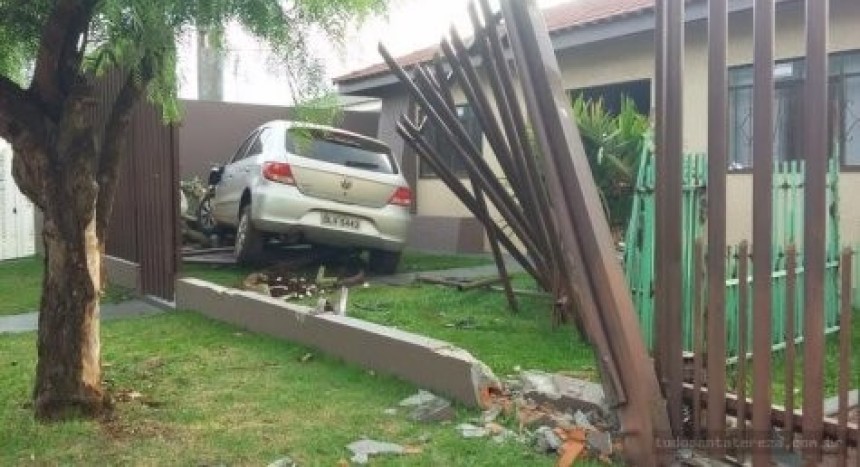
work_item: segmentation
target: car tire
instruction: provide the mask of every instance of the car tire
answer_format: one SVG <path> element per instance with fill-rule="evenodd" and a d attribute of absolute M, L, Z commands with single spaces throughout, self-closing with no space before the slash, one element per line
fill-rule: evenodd
<path fill-rule="evenodd" d="M 258 264 L 262 256 L 264 241 L 262 233 L 255 229 L 251 221 L 251 204 L 247 204 L 240 209 L 239 221 L 236 231 L 234 250 L 234 255 L 238 263 L 242 265 L 254 265 Z"/>
<path fill-rule="evenodd" d="M 207 236 L 207 237 L 218 233 L 218 227 L 217 222 L 214 217 L 214 213 L 212 209 L 212 196 L 205 196 L 198 205 L 196 214 L 197 230 Z"/>
<path fill-rule="evenodd" d="M 401 256 L 401 252 L 394 252 L 382 250 L 371 250 L 369 253 L 369 260 L 368 267 L 371 272 L 377 274 L 394 274 L 397 270 Z"/>

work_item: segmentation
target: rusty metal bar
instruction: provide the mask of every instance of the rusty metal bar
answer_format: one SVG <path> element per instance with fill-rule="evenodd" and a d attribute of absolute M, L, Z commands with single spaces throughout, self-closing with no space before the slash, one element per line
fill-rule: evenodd
<path fill-rule="evenodd" d="M 709 439 L 714 440 L 712 454 L 717 457 L 724 456 L 725 450 L 720 440 L 725 439 L 726 419 L 723 405 L 719 403 L 726 393 L 726 309 L 725 290 L 726 264 L 726 182 L 728 162 L 728 116 L 727 27 L 728 20 L 727 0 L 709 0 L 708 33 L 708 169 L 707 208 L 708 235 L 707 272 L 708 287 L 707 322 L 707 383 L 710 409 L 707 413 L 707 430 Z"/>
<path fill-rule="evenodd" d="M 513 291 L 511 283 L 498 241 L 495 231 L 490 227 L 485 226 L 485 230 L 495 264 L 499 273 L 499 278 L 502 283 L 509 309 L 513 312 L 518 312 L 518 303 Z M 445 70 L 441 59 L 438 54 L 433 64 L 435 72 L 435 77 L 441 93 L 449 107 L 454 108 L 456 105 L 452 95 L 449 83 L 449 78 Z M 485 218 L 490 218 L 490 213 L 483 192 L 475 174 L 469 169 L 469 178 L 475 198 L 477 202 L 477 206 L 483 213 Z M 482 129 L 487 127 L 482 125 Z"/>
<path fill-rule="evenodd" d="M 656 449 L 655 439 L 670 430 L 665 407 L 639 328 L 630 294 L 612 244 L 609 228 L 578 130 L 570 113 L 558 111 L 569 106 L 569 100 L 561 84 L 561 74 L 544 19 L 533 0 L 502 0 L 502 10 L 520 76 L 531 125 L 542 151 L 545 177 L 552 196 L 554 211 L 566 222 L 559 222 L 559 238 L 569 266 L 576 258 L 569 253 L 576 250 L 583 256 L 584 281 L 572 284 L 572 289 L 592 291 L 596 309 L 582 314 L 582 319 L 589 322 L 588 329 L 606 337 L 605 344 L 594 341 L 597 346 L 609 344 L 606 348 L 597 348 L 599 356 L 611 359 L 618 372 L 626 399 L 616 408 L 622 429 L 627 435 L 624 439 L 624 456 L 640 465 L 658 465 L 665 460 Z"/>
<path fill-rule="evenodd" d="M 537 164 L 538 159 L 535 154 L 531 143 L 526 122 L 508 65 L 499 33 L 496 16 L 490 8 L 488 0 L 478 0 L 485 23 L 486 43 L 482 41 L 477 43 L 487 66 L 491 84 L 507 135 L 511 142 L 512 151 L 524 160 L 525 184 L 537 204 L 539 220 L 544 226 L 550 248 L 548 260 L 554 277 L 550 279 L 553 291 L 558 296 L 565 295 L 570 301 L 574 300 L 575 292 L 569 289 L 569 282 L 567 278 L 579 274 L 573 271 L 568 271 L 565 263 L 562 259 L 562 253 L 559 243 L 555 238 L 557 234 L 557 220 L 552 216 L 551 206 L 544 179 Z M 473 24 L 478 22 L 473 2 L 470 8 Z"/>
<path fill-rule="evenodd" d="M 847 460 L 848 452 L 848 431 L 847 427 L 849 406 L 848 405 L 848 393 L 851 376 L 851 339 L 853 330 L 852 321 L 852 262 L 853 252 L 849 247 L 843 251 L 840 265 L 841 277 L 839 349 L 839 378 L 837 396 L 838 394 L 838 426 L 840 446 L 840 454 L 843 460 Z"/>
<path fill-rule="evenodd" d="M 694 257 L 694 276 L 693 323 L 694 335 L 693 340 L 694 344 L 693 367 L 694 372 L 693 379 L 694 388 L 692 430 L 694 440 L 701 436 L 702 408 L 700 397 L 703 384 L 704 346 L 705 337 L 704 332 L 704 279 L 703 275 L 704 249 L 703 238 L 696 239 Z"/>
<path fill-rule="evenodd" d="M 804 195 L 804 322 L 803 409 L 804 416 L 803 437 L 805 442 L 811 442 L 811 446 L 803 452 L 804 458 L 809 461 L 820 460 L 822 434 L 824 366 L 824 291 L 825 281 L 827 206 L 826 201 L 826 185 L 829 137 L 828 126 L 828 84 L 829 74 L 827 53 L 829 0 L 806 1 L 806 70 L 804 111 L 805 115 L 803 137 L 806 161 L 805 171 L 806 175 Z"/>
<path fill-rule="evenodd" d="M 393 59 L 384 46 L 380 45 L 380 52 L 391 69 L 406 86 L 432 122 L 442 131 L 446 138 L 463 157 L 464 163 L 474 171 L 491 200 L 514 233 L 532 255 L 537 267 L 533 271 L 545 271 L 543 260 L 537 253 L 534 243 L 530 237 L 522 211 L 510 203 L 504 190 L 475 145 L 469 138 L 467 133 L 453 110 L 444 105 L 444 100 L 433 87 L 431 79 L 422 68 L 418 68 L 418 81 L 420 88 Z M 543 276 L 538 274 L 535 278 L 540 282 Z M 541 285 L 546 287 L 545 280 Z"/>
<path fill-rule="evenodd" d="M 738 272 L 738 337 L 737 382 L 736 392 L 738 397 L 737 415 L 739 435 L 739 439 L 746 439 L 747 401 L 746 395 L 747 377 L 748 333 L 749 323 L 748 316 L 749 294 L 749 255 L 747 241 L 742 241 L 737 250 Z"/>
<path fill-rule="evenodd" d="M 482 212 L 472 194 L 467 189 L 442 161 L 422 135 L 419 129 L 405 117 L 402 117 L 397 125 L 397 130 L 400 135 L 413 146 L 416 151 L 431 168 L 445 183 L 475 217 L 486 226 L 491 226 L 500 242 L 508 252 L 524 269 L 531 276 L 537 278 L 541 277 L 532 261 L 522 253 L 519 249 L 493 221 L 482 216 Z"/>
<path fill-rule="evenodd" d="M 771 275 L 772 265 L 772 176 L 774 164 L 773 124 L 774 80 L 774 39 L 775 5 L 773 0 L 755 0 L 754 7 L 753 158 L 753 290 L 753 371 L 752 442 L 757 447 L 752 450 L 753 467 L 770 465 L 770 450 L 762 448 L 770 434 L 771 378 L 771 341 L 772 319 Z"/>
<path fill-rule="evenodd" d="M 682 225 L 682 195 L 683 122 L 684 18 L 684 2 L 670 1 L 666 6 L 666 21 L 667 41 L 665 47 L 665 65 L 665 113 L 656 118 L 664 120 L 662 147 L 658 151 L 656 162 L 656 186 L 661 187 L 656 194 L 656 215 L 658 219 L 655 250 L 656 264 L 655 282 L 661 286 L 657 289 L 662 307 L 655 311 L 664 315 L 661 339 L 666 344 L 661 363 L 665 377 L 663 390 L 666 396 L 671 426 L 674 434 L 679 437 L 683 429 L 683 409 L 681 401 L 681 383 L 683 379 L 683 329 L 682 324 L 683 306 Z"/>
<path fill-rule="evenodd" d="M 410 82 L 414 96 L 418 98 L 433 123 L 439 128 L 461 156 L 466 166 L 475 176 L 493 204 L 534 259 L 539 270 L 546 271 L 545 258 L 536 241 L 533 228 L 521 208 L 510 196 L 488 164 L 480 150 L 470 138 L 462 123 L 458 118 L 455 110 L 446 106 L 443 98 L 433 86 L 429 75 L 424 67 L 418 66 L 416 79 L 417 83 Z M 398 66 L 389 55 L 386 59 Z"/>
<path fill-rule="evenodd" d="M 655 39 L 656 63 L 655 68 L 655 114 L 653 119 L 655 128 L 655 158 L 658 168 L 664 159 L 666 135 L 664 118 L 667 114 L 666 103 L 666 47 L 668 39 L 667 31 L 666 0 L 657 0 L 655 4 L 655 14 L 656 18 Z M 666 308 L 667 286 L 665 282 L 660 280 L 654 280 L 654 303 L 653 324 L 655 336 L 664 336 L 666 320 L 664 312 Z M 656 340 L 653 348 L 656 370 L 660 384 L 663 388 L 669 384 L 664 363 L 666 359 L 666 341 L 662 338 Z M 662 238 L 666 229 L 664 221 L 665 217 L 657 215 L 655 221 L 655 238 Z M 665 192 L 666 188 L 663 183 L 655 183 L 655 203 L 666 198 Z M 655 278 L 665 276 L 665 262 L 657 261 L 654 266 L 655 272 Z"/>
<path fill-rule="evenodd" d="M 518 193 L 522 192 L 520 185 L 522 179 L 521 174 L 512 158 L 510 149 L 502 134 L 487 97 L 483 90 L 482 86 L 467 50 L 456 32 L 452 30 L 451 39 L 454 45 L 445 40 L 440 42 L 440 47 L 451 68 L 453 73 L 466 97 L 472 107 L 504 174 L 514 189 L 513 191 Z M 522 205 L 527 205 L 520 200 Z"/>
<path fill-rule="evenodd" d="M 531 200 L 534 207 L 533 213 L 542 229 L 541 233 L 545 236 L 544 242 L 549 248 L 548 262 L 553 276 L 552 281 L 556 286 L 562 277 L 567 277 L 559 260 L 561 253 L 554 238 L 555 232 L 555 222 L 551 215 L 545 187 L 536 165 L 536 161 L 528 139 L 527 130 L 502 48 L 496 21 L 487 0 L 481 0 L 481 7 L 484 14 L 484 25 L 482 25 L 474 2 L 469 3 L 469 13 L 475 32 L 475 43 L 481 55 L 506 136 L 509 140 L 511 153 L 514 160 L 522 161 L 522 183 L 526 192 L 518 195 Z"/>
<path fill-rule="evenodd" d="M 796 357 L 796 326 L 795 322 L 796 310 L 796 301 L 797 251 L 794 244 L 790 244 L 786 250 L 786 277 L 785 318 L 785 340 L 786 344 L 785 351 L 785 407 L 793 410 L 786 410 L 784 425 L 789 427 L 794 426 L 794 400 Z M 794 430 L 786 430 L 786 445 L 788 450 L 793 450 L 794 440 Z"/>

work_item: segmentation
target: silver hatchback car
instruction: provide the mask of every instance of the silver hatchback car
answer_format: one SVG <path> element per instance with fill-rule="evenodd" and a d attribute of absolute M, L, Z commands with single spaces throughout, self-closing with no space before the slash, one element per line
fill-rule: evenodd
<path fill-rule="evenodd" d="M 267 238 L 277 236 L 289 243 L 304 243 L 369 250 L 369 270 L 379 273 L 394 273 L 405 244 L 411 216 L 412 193 L 388 147 L 382 142 L 343 130 L 311 124 L 279 120 L 267 123 L 254 130 L 225 165 L 214 169 L 209 180 L 215 191 L 208 203 L 213 222 L 220 227 L 236 229 L 235 254 L 240 264 L 258 261 Z"/>

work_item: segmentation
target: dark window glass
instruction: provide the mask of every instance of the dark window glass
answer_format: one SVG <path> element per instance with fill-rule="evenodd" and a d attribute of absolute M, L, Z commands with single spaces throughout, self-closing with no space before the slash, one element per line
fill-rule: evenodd
<path fill-rule="evenodd" d="M 380 173 L 393 174 L 398 172 L 389 148 L 381 143 L 351 136 L 346 134 L 315 129 L 299 128 L 291 128 L 288 132 L 285 144 L 287 151 L 300 156 L 329 163 L 352 167 Z"/>
<path fill-rule="evenodd" d="M 255 139 L 248 151 L 248 155 L 257 155 L 263 153 L 264 144 L 267 139 L 271 137 L 272 131 L 270 128 L 263 128 Z"/>
<path fill-rule="evenodd" d="M 447 139 L 443 132 L 428 119 L 424 127 L 423 131 L 431 145 L 436 150 L 436 154 L 442 159 L 443 163 L 453 171 L 457 176 L 462 177 L 467 176 L 467 172 L 466 167 L 461 155 L 457 152 L 454 146 Z M 465 128 L 471 141 L 478 147 L 479 151 L 482 150 L 482 131 L 477 119 L 473 111 L 469 105 L 459 105 L 457 109 L 458 118 Z M 427 164 L 423 163 L 420 166 L 420 175 L 423 177 L 437 177 L 434 172 Z"/>
<path fill-rule="evenodd" d="M 846 165 L 860 165 L 860 51 L 833 55 L 830 61 L 829 117 L 831 153 L 839 158 Z M 783 161 L 803 159 L 803 117 L 805 64 L 803 58 L 778 63 L 774 68 L 775 88 L 774 115 L 774 156 L 777 161 Z M 752 66 L 735 67 L 730 70 L 729 107 L 730 169 L 750 168 L 753 162 L 752 143 L 752 96 L 753 74 Z"/>
<path fill-rule="evenodd" d="M 255 131 L 246 139 L 235 153 L 230 160 L 230 163 L 234 163 L 239 161 L 246 157 L 248 149 L 252 142 L 256 140 L 257 132 Z"/>

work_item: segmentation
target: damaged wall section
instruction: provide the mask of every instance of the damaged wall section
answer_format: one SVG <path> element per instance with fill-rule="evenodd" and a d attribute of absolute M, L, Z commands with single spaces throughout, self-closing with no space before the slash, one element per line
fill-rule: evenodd
<path fill-rule="evenodd" d="M 222 287 L 198 279 L 186 278 L 176 282 L 176 306 L 180 309 L 195 310 L 211 318 L 238 326 L 248 330 L 281 338 L 317 349 L 328 354 L 373 370 L 399 377 L 416 385 L 447 396 L 468 406 L 480 406 L 487 389 L 499 387 L 499 382 L 488 367 L 466 351 L 446 342 L 344 316 L 327 313 L 317 313 L 311 308 L 288 303 L 254 293 Z"/>

